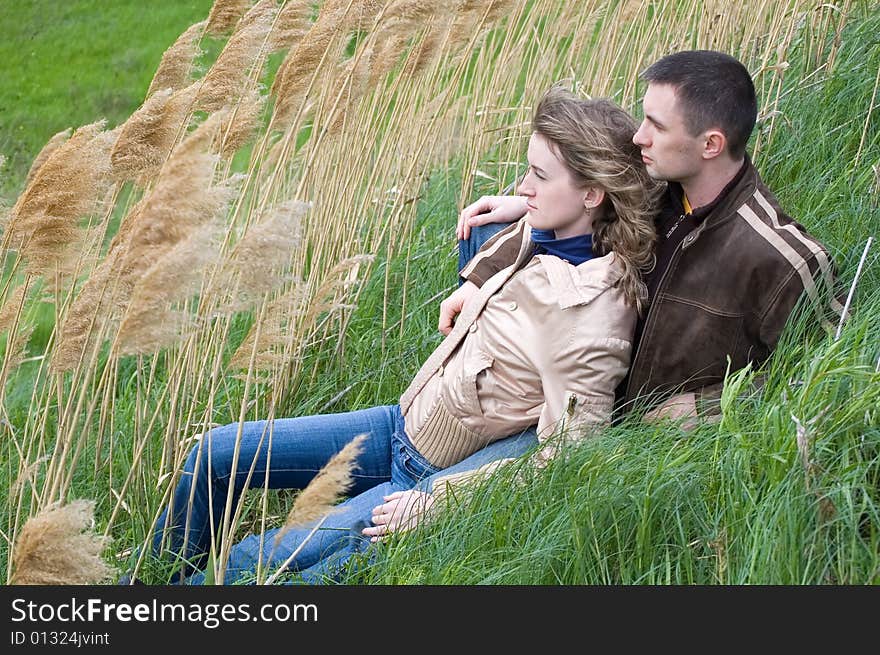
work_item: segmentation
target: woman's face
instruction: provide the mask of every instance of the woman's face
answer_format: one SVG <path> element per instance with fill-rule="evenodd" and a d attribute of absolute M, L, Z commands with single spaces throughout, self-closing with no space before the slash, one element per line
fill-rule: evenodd
<path fill-rule="evenodd" d="M 578 188 L 568 167 L 559 159 L 546 138 L 534 132 L 530 139 L 528 150 L 529 169 L 518 189 L 519 194 L 526 197 L 528 210 L 526 220 L 533 229 L 554 230 L 556 238 L 564 238 L 592 233 L 592 218 L 590 208 L 600 203 L 602 196 L 596 201 L 595 195 L 602 192 L 594 188 Z"/>

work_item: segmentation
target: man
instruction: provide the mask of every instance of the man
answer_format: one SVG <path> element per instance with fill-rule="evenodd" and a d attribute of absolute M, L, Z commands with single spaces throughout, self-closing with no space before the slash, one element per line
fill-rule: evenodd
<path fill-rule="evenodd" d="M 633 137 L 651 177 L 669 182 L 657 221 L 656 267 L 646 276 L 649 310 L 639 319 L 634 336 L 635 351 L 629 375 L 617 393 L 624 410 L 631 409 L 637 399 L 651 409 L 646 418 L 668 417 L 675 419 L 695 416 L 717 404 L 730 359 L 730 371 L 765 361 L 772 352 L 786 322 L 802 294 L 827 326 L 827 308 L 840 315 L 843 306 L 832 296 L 833 270 L 825 248 L 782 211 L 774 195 L 765 187 L 746 153 L 746 145 L 755 123 L 758 110 L 753 83 L 746 68 L 732 56 L 712 51 L 684 51 L 665 56 L 641 74 L 648 85 L 643 101 L 644 119 Z M 518 245 L 510 229 L 493 236 L 460 273 L 467 282 L 442 303 L 438 329 L 447 333 L 466 298 L 492 274 L 510 263 Z M 468 239 L 471 227 L 514 220 L 526 213 L 524 198 L 516 196 L 486 196 L 461 211 L 457 232 L 460 239 Z"/>

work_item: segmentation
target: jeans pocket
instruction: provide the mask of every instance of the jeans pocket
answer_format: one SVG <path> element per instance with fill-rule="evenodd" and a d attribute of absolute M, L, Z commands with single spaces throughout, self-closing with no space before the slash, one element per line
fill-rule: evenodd
<path fill-rule="evenodd" d="M 392 438 L 392 482 L 410 488 L 423 479 L 432 475 L 441 469 L 432 465 L 416 450 L 404 433 L 395 433 Z"/>

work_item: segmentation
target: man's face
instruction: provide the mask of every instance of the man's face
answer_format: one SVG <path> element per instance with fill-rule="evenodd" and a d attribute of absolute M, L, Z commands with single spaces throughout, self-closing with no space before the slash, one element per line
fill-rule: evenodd
<path fill-rule="evenodd" d="M 671 85 L 650 83 L 643 100 L 644 119 L 633 137 L 633 142 L 640 147 L 643 161 L 650 176 L 656 179 L 680 182 L 689 180 L 699 173 L 704 162 L 702 155 L 705 144 L 704 135 L 692 136 L 685 126 L 684 117 L 678 106 L 675 90 Z"/>

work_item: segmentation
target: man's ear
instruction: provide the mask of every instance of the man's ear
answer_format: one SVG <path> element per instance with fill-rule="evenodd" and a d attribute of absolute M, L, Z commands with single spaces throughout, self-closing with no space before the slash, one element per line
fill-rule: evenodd
<path fill-rule="evenodd" d="M 704 135 L 704 144 L 703 159 L 712 159 L 720 155 L 725 149 L 727 145 L 727 139 L 723 132 L 714 129 L 707 131 Z"/>
<path fill-rule="evenodd" d="M 587 187 L 584 197 L 584 207 L 587 209 L 592 209 L 601 205 L 604 200 L 605 193 L 603 189 L 596 187 Z"/>

